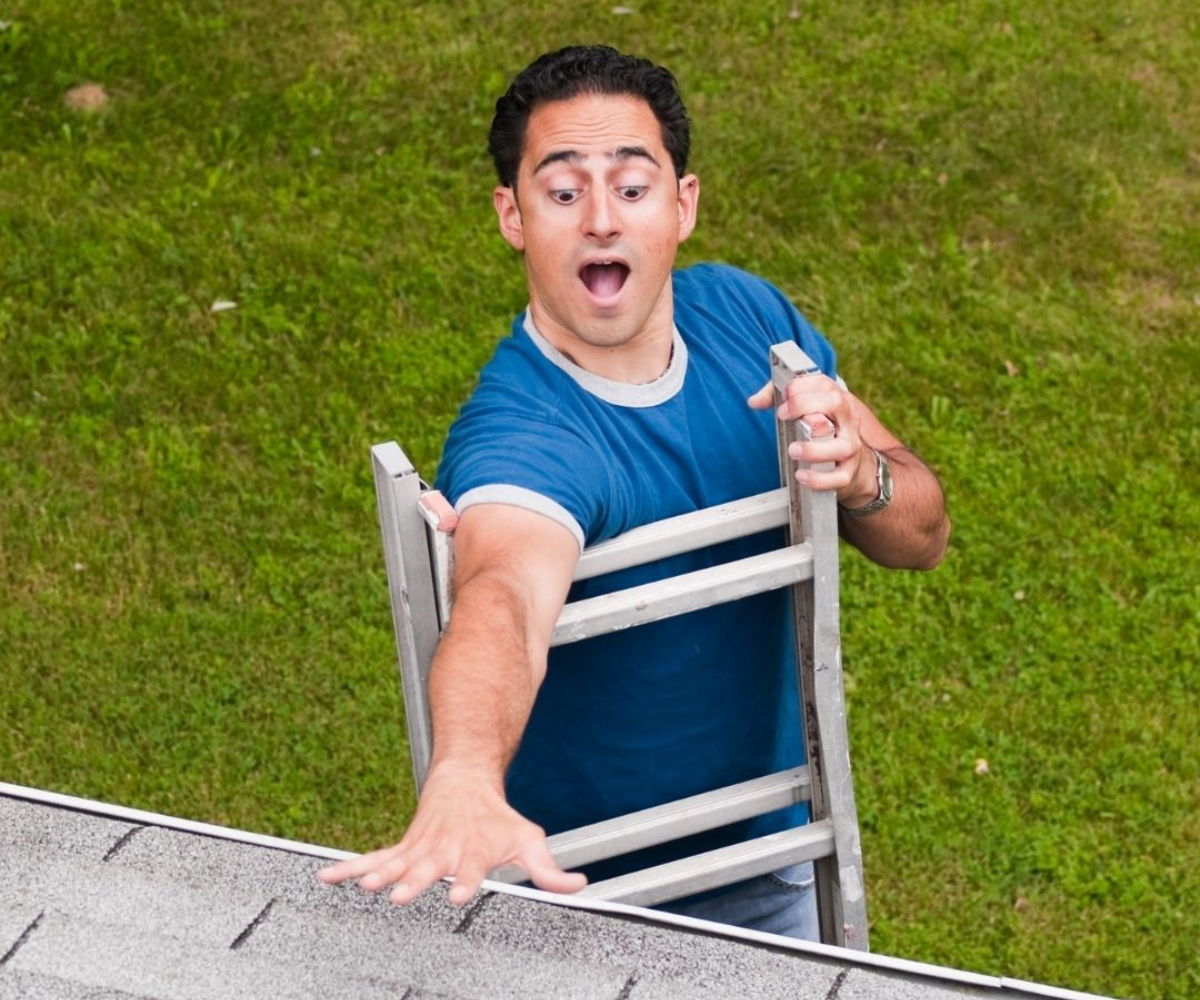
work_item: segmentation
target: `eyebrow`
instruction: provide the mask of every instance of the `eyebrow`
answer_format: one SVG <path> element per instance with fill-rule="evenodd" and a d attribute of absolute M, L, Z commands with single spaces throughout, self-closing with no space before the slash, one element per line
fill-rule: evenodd
<path fill-rule="evenodd" d="M 559 150 L 549 154 L 538 163 L 533 171 L 535 175 L 545 167 L 558 162 L 569 162 L 573 164 L 581 164 L 587 159 L 586 155 L 581 153 L 577 150 Z M 620 146 L 607 155 L 610 160 L 620 161 L 632 158 L 643 158 L 648 160 L 657 167 L 661 166 L 658 161 L 646 148 L 639 146 Z"/>

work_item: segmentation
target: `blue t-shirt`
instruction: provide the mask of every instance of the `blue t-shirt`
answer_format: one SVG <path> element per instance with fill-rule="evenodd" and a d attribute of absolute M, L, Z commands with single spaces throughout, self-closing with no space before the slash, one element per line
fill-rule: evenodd
<path fill-rule="evenodd" d="M 437 484 L 460 511 L 479 502 L 507 502 L 541 512 L 569 528 L 583 547 L 664 518 L 764 492 L 779 486 L 773 411 L 751 411 L 745 400 L 769 379 L 769 346 L 793 338 L 825 373 L 834 377 L 834 350 L 778 290 L 759 278 L 726 266 L 700 265 L 673 273 L 675 333 L 671 365 L 661 377 L 645 386 L 614 382 L 582 370 L 553 348 L 522 315 L 481 373 L 479 386 L 449 431 Z M 786 591 L 777 591 L 550 650 L 547 673 L 506 781 L 510 804 L 551 834 L 802 764 L 803 748 Z M 762 552 L 778 542 L 764 533 L 574 584 L 567 600 L 574 601 Z M 788 828 L 804 820 L 801 805 L 585 869 L 593 880 Z"/>

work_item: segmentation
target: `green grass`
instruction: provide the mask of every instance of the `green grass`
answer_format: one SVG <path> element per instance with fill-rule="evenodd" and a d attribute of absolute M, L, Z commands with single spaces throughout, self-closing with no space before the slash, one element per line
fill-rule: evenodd
<path fill-rule="evenodd" d="M 319 842 L 364 849 L 399 834 L 413 801 L 367 457 L 370 443 L 396 437 L 431 474 L 445 429 L 525 293 L 518 264 L 494 231 L 483 142 L 492 103 L 511 73 L 540 51 L 568 41 L 606 40 L 669 63 L 681 80 L 696 122 L 695 167 L 702 177 L 701 226 L 683 256 L 745 265 L 780 284 L 837 345 L 847 380 L 942 474 L 956 531 L 946 564 L 930 576 L 882 572 L 847 552 L 843 608 L 852 733 L 876 951 L 1125 996 L 1176 998 L 1200 993 L 1200 765 L 1200 588 L 1193 551 L 1200 525 L 1200 122 L 1198 16 L 1186 0 L 991 4 L 826 2 L 699 5 L 648 1 L 621 17 L 609 5 L 218 2 L 8 0 L 0 40 L 0 779 Z M 63 93 L 85 80 L 103 83 L 112 100 L 91 115 L 66 108 Z"/>

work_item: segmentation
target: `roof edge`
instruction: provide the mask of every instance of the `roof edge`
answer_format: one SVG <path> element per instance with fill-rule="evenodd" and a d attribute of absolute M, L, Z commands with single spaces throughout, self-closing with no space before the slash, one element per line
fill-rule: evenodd
<path fill-rule="evenodd" d="M 1006 995 L 1067 1000 L 1108 1000 L 1112 998 L 1006 977 L 998 977 L 755 931 L 632 905 L 551 893 L 532 888 L 485 880 L 482 887 L 491 892 L 516 896 L 568 908 L 616 915 L 823 957 L 844 963 L 958 984 L 992 989 Z M 13 798 L 142 825 L 160 827 L 244 844 L 331 860 L 341 860 L 358 856 L 352 852 L 126 807 L 65 794 L 0 782 L 0 796 Z"/>
<path fill-rule="evenodd" d="M 155 826 L 267 848 L 332 860 L 342 860 L 355 857 L 357 853 L 196 821 L 190 820 L 69 795 L 0 782 L 0 795 L 147 826 Z"/>

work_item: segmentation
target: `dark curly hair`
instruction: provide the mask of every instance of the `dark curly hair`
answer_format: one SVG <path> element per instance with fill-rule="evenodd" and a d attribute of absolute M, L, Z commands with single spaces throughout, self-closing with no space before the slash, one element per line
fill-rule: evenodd
<path fill-rule="evenodd" d="M 487 143 L 502 185 L 515 187 L 529 117 L 539 105 L 585 95 L 612 95 L 629 96 L 645 100 L 660 123 L 663 143 L 671 157 L 677 177 L 684 176 L 690 145 L 690 121 L 674 77 L 668 70 L 645 59 L 623 54 L 610 46 L 570 46 L 541 56 L 516 77 L 505 94 L 498 100 Z"/>

